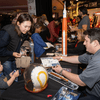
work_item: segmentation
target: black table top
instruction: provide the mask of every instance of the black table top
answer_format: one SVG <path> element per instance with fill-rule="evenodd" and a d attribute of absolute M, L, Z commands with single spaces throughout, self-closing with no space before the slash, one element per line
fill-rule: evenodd
<path fill-rule="evenodd" d="M 23 76 L 21 76 L 19 77 L 20 81 L 16 82 L 13 83 L 1 96 L 0 100 L 50 100 L 57 92 L 63 85 L 62 85 L 59 83 L 51 79 L 48 79 L 48 84 L 47 88 L 43 91 L 39 93 L 31 93 L 25 90 L 24 85 L 24 81 Z M 78 65 L 72 64 L 66 62 L 60 61 L 61 66 L 64 68 L 71 68 L 71 72 L 73 73 L 77 73 L 78 67 Z M 48 99 L 47 95 L 52 95 L 52 97 L 49 97 Z"/>
<path fill-rule="evenodd" d="M 60 88 L 61 86 L 62 88 L 62 85 L 56 82 L 51 79 L 48 79 L 48 84 L 47 88 L 43 91 L 39 93 L 31 93 L 25 90 L 24 85 L 24 80 L 22 80 L 18 82 L 15 83 L 5 91 L 2 95 L 0 100 L 49 100 L 53 97 L 49 97 L 48 99 L 47 95 L 51 95 L 54 96 Z"/>
<path fill-rule="evenodd" d="M 77 74 L 78 72 L 78 64 L 74 64 L 62 61 L 60 61 L 61 66 L 64 68 L 70 68 L 72 73 L 73 73 Z"/>

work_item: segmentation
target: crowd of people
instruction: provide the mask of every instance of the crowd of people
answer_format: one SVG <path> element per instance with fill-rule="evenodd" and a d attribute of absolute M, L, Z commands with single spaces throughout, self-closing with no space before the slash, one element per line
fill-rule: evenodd
<path fill-rule="evenodd" d="M 55 28 L 60 24 L 60 19 L 53 20 L 53 21 L 49 23 L 45 14 L 42 14 L 44 15 L 38 17 L 36 16 L 29 16 L 31 15 L 24 13 L 20 12 L 16 14 L 16 15 L 12 21 L 13 22 L 2 27 L 2 29 L 0 31 L 0 69 L 1 67 L 0 74 L 1 75 L 0 77 L 2 81 L 0 81 L 0 84 L 4 83 L 6 84 L 4 88 L 1 84 L 0 87 L 1 88 L 0 90 L 2 93 L 2 88 L 4 90 L 13 83 L 14 79 L 16 78 L 18 82 L 18 77 L 19 75 L 14 76 L 16 74 L 12 74 L 12 75 L 10 74 L 13 73 L 14 70 L 17 70 L 16 72 L 14 73 L 20 74 L 22 72 L 18 71 L 16 67 L 15 58 L 20 58 L 21 56 L 20 49 L 24 42 L 25 41 L 33 41 L 34 45 L 35 61 L 35 63 L 38 58 L 42 56 L 46 56 L 44 47 L 46 47 L 49 45 L 45 43 L 46 41 L 51 42 L 48 44 L 54 43 L 53 38 L 56 37 L 56 40 L 59 36 L 59 33 L 58 36 L 55 32 Z M 10 75 L 10 76 L 12 80 L 12 77 L 13 75 L 13 79 L 11 83 L 7 82 L 9 81 L 6 77 L 6 82 L 2 75 L 7 76 L 5 75 Z M 2 68 L 3 65 L 3 70 Z M 1 92 L 0 94 L 1 96 Z M 16 77 L 17 76 L 17 79 Z"/>
<path fill-rule="evenodd" d="M 99 91 L 100 77 L 99 73 L 100 65 L 99 61 L 100 59 L 100 54 L 99 56 L 100 48 L 100 29 L 90 29 L 86 31 L 83 34 L 85 35 L 85 39 L 84 44 L 86 46 L 86 50 L 87 52 L 82 55 L 76 56 L 67 56 L 69 57 L 60 56 L 54 57 L 54 59 L 58 59 L 59 60 L 68 62 L 72 63 L 76 64 L 74 63 L 81 64 L 79 63 L 87 64 L 86 68 L 82 73 L 78 75 L 79 74 L 75 74 L 65 71 L 61 66 L 57 65 L 56 67 L 52 67 L 52 69 L 68 78 L 68 79 L 77 84 L 80 86 L 84 87 L 85 90 L 84 91 L 80 91 L 84 93 L 84 95 L 81 95 L 80 99 L 78 100 L 99 100 L 100 98 L 100 89 Z"/>
<path fill-rule="evenodd" d="M 12 21 L 11 24 L 5 25 L 0 31 L 0 96 L 15 80 L 15 78 L 18 82 L 18 76 L 20 76 L 20 72 L 21 71 L 16 68 L 15 58 L 20 58 L 21 56 L 20 49 L 25 40 L 34 42 L 35 64 L 40 58 L 41 57 L 46 57 L 46 52 L 45 47 L 48 47 L 47 41 L 50 45 L 54 44 L 61 35 L 61 31 L 62 24 L 61 26 L 62 21 L 62 17 L 55 19 L 50 22 L 48 20 L 45 13 L 40 16 L 32 15 L 31 17 L 30 15 L 25 13 L 20 12 L 16 14 L 16 15 Z M 75 42 L 74 47 L 68 47 L 68 51 L 66 52 L 77 55 L 78 56 L 67 56 L 69 57 L 59 56 L 54 57 L 52 58 L 72 63 L 76 63 L 79 64 L 78 73 L 79 74 L 74 74 L 66 71 L 59 65 L 52 67 L 52 69 L 68 78 L 68 79 L 82 87 L 85 87 L 85 96 L 83 95 L 80 96 L 79 100 L 99 100 L 100 98 L 100 91 L 99 89 L 100 85 L 100 81 L 99 76 L 100 78 L 99 71 L 100 67 L 99 66 L 100 60 L 99 56 L 100 48 L 100 29 L 96 28 L 90 29 L 90 22 L 88 14 L 87 9 L 86 7 L 79 7 L 79 16 L 77 16 L 77 23 L 75 23 L 75 18 L 73 21 L 73 26 L 69 26 L 70 28 L 70 33 L 73 32 L 77 33 L 76 37 L 77 37 Z M 70 38 L 69 40 L 68 38 L 68 42 L 71 42 Z M 15 74 L 14 70 L 16 70 Z M 82 69 L 81 71 L 79 70 Z"/>
<path fill-rule="evenodd" d="M 1 68 L 3 64 L 3 74 L 1 74 L 1 77 L 0 77 L 2 81 L 0 81 L 0 88 L 1 88 L 0 90 L 1 92 L 9 86 L 12 84 L 10 83 L 13 83 L 14 80 L 16 76 L 18 76 L 18 75 L 13 74 L 11 76 L 10 74 L 11 72 L 13 73 L 14 70 L 17 70 L 15 60 L 15 58 L 21 57 L 20 50 L 21 45 L 22 45 L 25 40 L 29 40 L 29 38 L 31 34 L 30 29 L 32 29 L 32 26 L 33 20 L 29 14 L 20 14 L 20 15 L 17 20 L 16 23 L 12 24 L 9 24 L 3 27 L 0 32 L 0 63 L 1 61 L 0 65 L 0 69 Z M 3 75 L 10 75 L 10 77 L 11 77 L 11 82 L 9 83 L 8 83 L 10 80 L 7 80 L 7 77 L 5 81 L 4 77 L 2 78 Z M 6 86 L 7 87 L 3 87 L 2 86 L 2 82 L 6 84 L 5 86 Z M 14 73 L 18 74 L 18 71 L 17 71 Z M 0 72 L 1 73 L 2 73 L 2 69 Z M 17 79 L 18 82 L 18 77 Z"/>

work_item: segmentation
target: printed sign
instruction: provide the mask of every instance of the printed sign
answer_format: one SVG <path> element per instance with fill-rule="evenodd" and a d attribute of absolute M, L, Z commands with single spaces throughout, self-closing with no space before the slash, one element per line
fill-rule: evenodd
<path fill-rule="evenodd" d="M 36 4 L 35 0 L 27 0 L 28 4 L 28 13 L 31 15 L 36 15 Z"/>

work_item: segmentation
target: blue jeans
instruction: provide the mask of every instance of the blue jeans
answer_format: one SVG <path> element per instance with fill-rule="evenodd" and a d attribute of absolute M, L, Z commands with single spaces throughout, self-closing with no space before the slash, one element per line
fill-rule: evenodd
<path fill-rule="evenodd" d="M 16 65 L 15 61 L 5 61 L 7 62 L 3 63 L 3 69 L 4 75 L 9 75 L 12 71 L 17 69 L 16 66 Z"/>

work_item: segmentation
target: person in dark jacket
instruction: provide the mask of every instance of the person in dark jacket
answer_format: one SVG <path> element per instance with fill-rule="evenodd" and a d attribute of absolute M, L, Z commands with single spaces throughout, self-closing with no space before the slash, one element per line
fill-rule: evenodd
<path fill-rule="evenodd" d="M 15 58 L 16 57 L 21 57 L 20 50 L 20 48 L 24 41 L 29 39 L 29 35 L 31 35 L 30 28 L 31 30 L 33 21 L 29 14 L 20 14 L 20 16 L 18 18 L 16 23 L 14 24 L 16 25 L 11 24 L 4 26 L 0 32 L 0 60 L 3 65 L 4 76 L 5 75 L 7 75 L 15 69 L 16 69 Z"/>
<path fill-rule="evenodd" d="M 84 44 L 83 46 L 84 38 L 83 33 L 81 29 L 79 31 L 78 29 L 77 40 L 77 41 L 74 48 L 68 49 L 68 54 L 78 55 L 82 55 L 82 54 L 86 53 L 86 48 Z M 84 64 L 78 64 L 78 74 L 82 73 L 82 72 L 86 67 L 88 65 Z"/>

